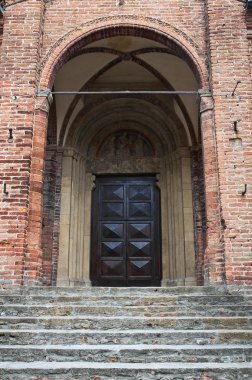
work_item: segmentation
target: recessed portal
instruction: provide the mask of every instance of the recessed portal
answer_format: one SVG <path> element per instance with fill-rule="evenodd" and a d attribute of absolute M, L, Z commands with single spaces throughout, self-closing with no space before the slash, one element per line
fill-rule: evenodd
<path fill-rule="evenodd" d="M 44 259 L 44 268 L 52 262 L 54 274 L 57 270 L 57 284 L 65 286 L 84 285 L 164 285 L 196 285 L 196 265 L 199 281 L 202 273 L 202 258 L 204 247 L 204 210 L 203 177 L 198 119 L 198 104 L 196 95 L 174 94 L 167 95 L 162 91 L 197 90 L 198 83 L 189 65 L 169 47 L 159 42 L 138 36 L 118 35 L 101 39 L 86 46 L 59 70 L 54 85 L 54 91 L 81 91 L 85 94 L 56 95 L 50 111 L 49 122 L 45 188 L 44 195 L 44 217 L 45 223 L 43 239 Z M 151 181 L 140 186 L 151 186 L 151 199 L 131 199 L 131 190 L 140 181 L 146 181 Z M 105 187 L 123 189 L 122 199 L 113 199 L 113 190 L 109 196 Z M 62 163 L 62 171 L 54 172 L 58 162 Z M 51 195 L 52 185 L 56 187 L 55 200 Z M 133 234 L 142 228 L 143 238 Z M 50 259 L 51 245 L 54 256 Z M 112 237 L 113 230 L 118 236 Z M 87 95 L 90 90 L 94 95 Z"/>

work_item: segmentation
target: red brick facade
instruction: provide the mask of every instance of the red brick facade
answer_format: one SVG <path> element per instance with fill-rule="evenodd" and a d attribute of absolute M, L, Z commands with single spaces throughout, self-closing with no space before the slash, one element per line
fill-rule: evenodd
<path fill-rule="evenodd" d="M 44 283 L 50 285 L 55 283 L 59 228 L 61 157 L 60 147 L 54 150 L 45 149 L 47 139 L 51 139 L 51 144 L 55 144 L 55 132 L 49 122 L 54 118 L 52 107 L 48 124 L 49 105 L 46 96 L 37 96 L 37 90 L 52 88 L 56 73 L 68 60 L 77 55 L 89 43 L 108 37 L 120 35 L 138 36 L 162 43 L 187 62 L 199 83 L 199 88 L 204 91 L 201 97 L 200 111 L 205 191 L 205 212 L 200 201 L 194 211 L 195 223 L 199 227 L 196 241 L 200 252 L 196 272 L 199 283 L 209 283 L 252 284 L 252 143 L 251 96 L 252 92 L 251 75 L 251 11 L 245 9 L 245 1 L 232 0 L 193 0 L 189 2 L 185 0 L 159 1 L 127 0 L 121 5 L 115 0 L 98 0 L 94 1 L 72 0 L 69 6 L 62 0 L 28 0 L 24 2 L 9 1 L 0 22 L 1 45 L 0 70 L 1 85 L 0 90 L 0 185 L 1 189 L 0 206 L 0 284 L 6 286 Z M 194 163 L 199 159 L 200 154 L 194 152 Z M 203 181 L 197 190 L 202 197 Z M 42 240 L 42 223 L 47 226 Z M 48 175 L 44 181 L 44 168 Z M 48 192 L 53 195 L 48 202 Z"/>

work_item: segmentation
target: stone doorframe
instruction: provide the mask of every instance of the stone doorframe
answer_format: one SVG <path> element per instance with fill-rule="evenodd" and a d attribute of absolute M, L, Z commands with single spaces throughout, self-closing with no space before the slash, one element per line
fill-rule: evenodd
<path fill-rule="evenodd" d="M 112 174 L 126 174 L 131 175 L 157 173 L 157 184 L 160 188 L 161 208 L 162 252 L 163 277 L 162 285 L 195 285 L 195 258 L 192 196 L 191 173 L 191 156 L 189 148 L 180 148 L 160 159 L 142 158 L 138 164 L 138 168 L 134 166 L 134 157 L 132 162 L 122 160 L 119 165 L 112 167 Z M 97 163 L 90 165 L 87 158 L 70 148 L 65 148 L 63 153 L 61 207 L 60 228 L 59 256 L 57 286 L 90 285 L 90 252 L 91 230 L 91 203 L 95 177 L 92 170 L 95 166 L 97 174 L 111 174 Z"/>

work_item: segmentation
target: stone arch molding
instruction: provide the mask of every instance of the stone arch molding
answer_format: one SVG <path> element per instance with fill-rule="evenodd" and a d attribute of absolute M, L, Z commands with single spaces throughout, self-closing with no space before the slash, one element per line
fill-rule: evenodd
<path fill-rule="evenodd" d="M 186 147 L 180 147 L 170 152 L 163 144 L 163 139 L 156 129 L 128 121 L 127 124 L 120 124 L 110 125 L 103 128 L 87 128 L 90 135 L 86 135 L 84 139 L 87 143 L 85 151 L 79 152 L 72 147 L 65 147 L 63 151 L 61 204 L 59 251 L 57 286 L 90 285 L 91 229 L 92 191 L 94 187 L 95 175 L 129 175 L 156 174 L 161 197 L 161 218 L 162 274 L 162 285 L 196 285 L 193 222 L 193 214 L 190 149 Z M 149 142 L 147 153 L 135 154 L 127 153 L 131 143 L 128 138 L 130 134 Z M 112 155 L 106 151 L 101 154 L 97 154 L 106 141 L 112 142 Z M 120 142 L 118 147 L 113 137 L 128 140 Z M 133 150 L 137 148 L 133 145 Z"/>
<path fill-rule="evenodd" d="M 72 58 L 80 53 L 82 48 L 90 43 L 101 39 L 119 35 L 129 35 L 142 37 L 162 43 L 171 49 L 171 53 L 175 54 L 186 61 L 191 68 L 201 88 L 206 90 L 208 87 L 208 75 L 207 64 L 205 55 L 194 41 L 182 31 L 170 24 L 154 18 L 129 15 L 113 16 L 96 19 L 85 23 L 68 32 L 51 47 L 45 56 L 42 62 L 42 70 L 40 80 L 40 89 L 47 89 L 52 87 L 56 73 L 64 64 Z"/>

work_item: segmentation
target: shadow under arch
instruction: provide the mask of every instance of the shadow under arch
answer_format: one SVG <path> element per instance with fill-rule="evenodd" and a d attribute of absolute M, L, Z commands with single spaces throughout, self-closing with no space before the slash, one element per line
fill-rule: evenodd
<path fill-rule="evenodd" d="M 66 146 L 75 146 L 76 141 L 88 140 L 88 136 L 86 135 L 90 130 L 93 135 L 92 124 L 93 118 L 98 115 L 103 115 L 102 120 L 106 115 L 106 109 L 110 114 L 111 110 L 110 103 L 114 103 L 116 99 L 115 107 L 120 106 L 120 103 L 126 100 L 133 102 L 136 102 L 141 110 L 137 112 L 142 114 L 143 108 L 145 111 L 145 120 L 148 115 L 149 120 L 151 120 L 153 115 L 150 114 L 150 105 L 152 105 L 152 112 L 155 111 L 159 119 L 159 124 L 164 126 L 164 134 L 166 133 L 174 148 L 181 146 L 188 146 L 188 143 L 183 126 L 176 115 L 170 110 L 168 105 L 163 103 L 160 99 L 156 99 L 154 96 L 149 96 L 144 99 L 139 95 L 135 95 L 134 98 L 129 99 L 122 96 L 117 96 L 117 98 L 114 96 L 109 99 L 103 97 L 97 98 L 95 104 L 91 105 L 88 110 L 81 110 L 76 117 L 67 133 Z M 148 124 L 147 119 L 145 121 L 147 126 Z M 131 117 L 136 114 L 136 110 Z M 85 132 L 85 137 L 81 135 Z M 85 124 L 85 128 L 81 127 Z M 122 111 L 124 108 L 122 104 Z M 127 113 L 127 110 L 123 113 Z M 129 116 L 125 119 L 129 119 Z"/>
<path fill-rule="evenodd" d="M 103 52 L 108 52 L 111 54 L 116 54 L 118 57 L 108 63 L 103 67 L 96 73 L 81 87 L 79 91 L 84 91 L 88 90 L 95 80 L 96 80 L 107 71 L 112 68 L 123 60 L 123 53 L 110 49 L 105 49 L 104 47 Z M 161 84 L 165 89 L 170 90 L 175 90 L 168 80 L 160 73 L 150 65 L 141 59 L 135 56 L 135 52 L 131 52 L 126 54 L 131 58 L 132 62 L 136 63 L 144 68 L 157 78 Z M 62 146 L 64 141 L 67 128 L 72 113 L 78 102 L 81 98 L 82 95 L 76 94 L 66 112 L 60 132 L 59 139 L 59 145 Z M 191 119 L 185 106 L 179 95 L 176 94 L 172 96 L 177 103 L 185 119 L 190 135 L 193 145 L 196 144 L 196 138 Z M 84 53 L 101 50 L 102 49 L 90 48 L 88 49 L 84 49 L 83 52 Z M 158 51 L 167 54 L 168 49 L 158 49 Z M 144 49 L 145 52 L 151 51 L 153 49 Z M 142 51 L 140 49 L 136 51 L 136 54 L 138 54 Z"/>

